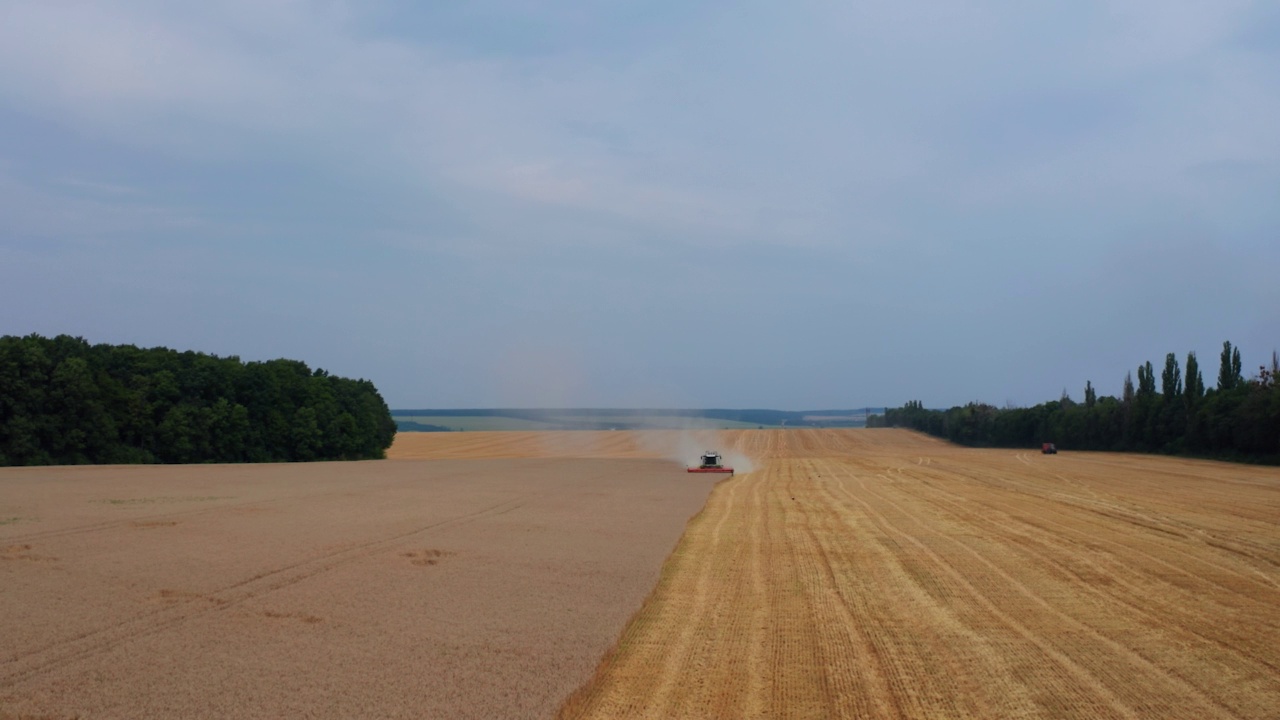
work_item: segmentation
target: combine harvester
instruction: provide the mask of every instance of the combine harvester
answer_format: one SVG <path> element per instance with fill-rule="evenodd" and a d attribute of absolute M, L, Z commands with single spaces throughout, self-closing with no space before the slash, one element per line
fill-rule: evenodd
<path fill-rule="evenodd" d="M 686 472 L 695 473 L 726 473 L 732 475 L 735 470 L 731 467 L 724 467 L 722 457 L 718 452 L 712 451 L 707 451 L 701 456 L 700 463 L 697 467 L 688 467 Z"/>

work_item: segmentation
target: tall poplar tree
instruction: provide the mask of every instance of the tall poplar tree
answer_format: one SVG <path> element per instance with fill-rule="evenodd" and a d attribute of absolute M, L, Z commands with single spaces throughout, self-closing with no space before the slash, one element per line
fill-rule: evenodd
<path fill-rule="evenodd" d="M 1218 390 L 1225 391 L 1233 389 L 1240 384 L 1242 380 L 1240 355 L 1238 348 L 1232 348 L 1230 341 L 1224 341 L 1222 353 L 1220 359 L 1220 367 L 1218 379 Z"/>
<path fill-rule="evenodd" d="M 1138 367 L 1138 383 L 1137 396 L 1144 397 L 1154 395 L 1155 391 L 1155 385 L 1153 365 L 1149 361 Z"/>
<path fill-rule="evenodd" d="M 1165 365 L 1162 375 L 1162 392 L 1166 401 L 1170 401 L 1181 396 L 1182 392 L 1182 382 L 1180 370 L 1175 353 L 1168 353 L 1166 357 Z"/>
<path fill-rule="evenodd" d="M 1185 373 L 1186 378 L 1185 383 L 1184 397 L 1188 405 L 1194 405 L 1203 397 L 1205 389 L 1195 352 L 1189 352 L 1187 357 Z"/>

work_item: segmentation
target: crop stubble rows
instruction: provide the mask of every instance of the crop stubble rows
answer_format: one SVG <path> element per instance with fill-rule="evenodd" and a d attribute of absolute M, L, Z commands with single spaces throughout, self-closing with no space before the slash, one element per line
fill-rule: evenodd
<path fill-rule="evenodd" d="M 1273 469 L 1156 457 L 1066 453 L 1053 457 L 1016 451 L 961 449 L 902 431 L 725 432 L 723 441 L 758 458 L 759 470 L 721 482 L 668 561 L 658 586 L 589 682 L 561 708 L 561 718 L 689 717 L 1270 718 L 1280 716 L 1280 473 Z"/>

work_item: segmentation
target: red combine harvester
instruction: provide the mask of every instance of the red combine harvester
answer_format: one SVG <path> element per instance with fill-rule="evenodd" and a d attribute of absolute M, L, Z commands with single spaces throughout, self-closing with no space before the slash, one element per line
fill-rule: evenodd
<path fill-rule="evenodd" d="M 714 451 L 707 451 L 701 456 L 700 463 L 697 467 L 688 467 L 687 471 L 691 473 L 727 473 L 732 475 L 735 470 L 731 467 L 725 467 L 720 454 Z"/>

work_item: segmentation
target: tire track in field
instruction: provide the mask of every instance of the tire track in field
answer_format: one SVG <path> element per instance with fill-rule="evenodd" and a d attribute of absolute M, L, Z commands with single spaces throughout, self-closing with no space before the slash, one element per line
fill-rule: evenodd
<path fill-rule="evenodd" d="M 1112 520 L 1126 522 L 1120 503 L 1103 499 L 1082 483 L 1071 481 L 1072 485 L 1094 497 L 1090 500 L 1079 498 L 1056 491 L 1051 495 L 1032 483 L 1015 478 L 990 476 L 990 479 L 958 471 L 957 474 L 978 486 L 1020 495 L 1039 500 L 1052 500 L 1063 507 L 1095 515 L 1102 519 L 1096 527 L 1112 529 L 1106 522 Z M 1184 562 L 1205 567 L 1214 571 L 1230 574 L 1249 584 L 1259 584 L 1260 579 L 1266 584 L 1276 584 L 1264 574 L 1260 576 L 1255 568 L 1247 568 L 1252 572 L 1245 572 L 1221 563 L 1215 563 L 1188 549 L 1182 540 L 1190 540 L 1204 531 L 1184 521 L 1167 520 L 1167 524 L 1176 531 L 1153 527 L 1149 523 L 1129 522 L 1134 525 L 1175 537 L 1178 541 L 1158 543 L 1161 548 L 1182 558 Z M 1200 580 L 1201 576 L 1135 546 L 1125 546 L 1177 574 Z M 947 491 L 946 476 L 939 476 L 940 482 L 932 491 L 957 498 L 962 497 L 954 491 Z M 1037 514 L 1037 520 L 1056 524 L 1065 529 L 1070 527 L 1050 520 L 1044 512 Z M 1015 513 L 1023 522 L 1030 522 L 1024 509 Z M 966 502 L 982 502 L 971 497 L 965 497 Z M 1045 509 L 1053 509 L 1052 505 L 1043 502 Z M 1056 478 L 1066 480 L 1065 476 L 1051 474 Z M 1098 539 L 1096 535 L 1089 535 L 1090 541 Z M 1231 552 L 1230 548 L 1219 548 Z M 1247 557 L 1246 553 L 1236 553 Z"/>
<path fill-rule="evenodd" d="M 866 616 L 856 616 L 846 595 L 846 589 L 838 577 L 832 550 L 821 538 L 843 535 L 831 531 L 831 520 L 837 515 L 833 509 L 820 507 L 813 511 L 806 509 L 810 504 L 805 489 L 797 488 L 793 478 L 789 477 L 784 497 L 802 498 L 793 504 L 807 545 L 796 548 L 797 555 L 813 563 L 810 574 L 821 578 L 816 584 L 823 586 L 807 593 L 822 605 L 822 613 L 814 613 L 814 625 L 828 630 L 818 635 L 823 657 L 822 666 L 827 680 L 825 717 L 859 718 L 866 717 L 894 718 L 906 716 L 901 699 L 907 695 L 886 669 L 886 651 L 877 645 L 866 628 Z"/>
<path fill-rule="evenodd" d="M 168 520 L 175 518 L 183 518 L 225 510 L 275 502 L 275 500 L 260 500 L 215 505 L 186 510 L 182 510 L 144 515 L 136 515 L 125 518 L 106 520 L 78 526 L 33 532 L 5 537 L 5 542 L 21 542 L 73 536 L 83 534 L 126 527 L 135 522 L 144 521 Z M 301 497 L 310 498 L 323 496 L 310 494 Z M 280 501 L 287 500 L 282 497 Z"/>
<path fill-rule="evenodd" d="M 817 601 L 814 585 L 817 579 L 811 556 L 813 550 L 802 545 L 803 529 L 795 521 L 795 512 L 778 514 L 782 521 L 770 524 L 783 537 L 782 552 L 775 555 L 771 591 L 771 611 L 769 640 L 772 647 L 770 674 L 772 685 L 770 716 L 830 717 L 833 705 L 821 646 L 812 635 Z M 791 497 L 794 462 L 780 461 L 771 465 L 769 484 L 780 488 L 784 497 Z"/>
<path fill-rule="evenodd" d="M 771 690 L 768 682 L 770 666 L 762 633 L 769 625 L 772 607 L 762 600 L 769 595 L 769 559 L 773 554 L 773 542 L 768 532 L 768 514 L 764 513 L 753 521 L 748 521 L 748 545 L 750 549 L 750 594 L 756 601 L 750 614 L 750 623 L 746 669 L 746 690 L 741 717 L 759 718 L 768 717 L 771 703 L 767 700 Z M 767 465 L 760 473 L 764 474 L 770 470 Z"/>
<path fill-rule="evenodd" d="M 351 490 L 344 488 L 326 492 L 310 492 L 299 494 L 209 505 L 188 510 L 180 510 L 142 515 L 133 515 L 125 518 L 105 520 L 83 525 L 5 536 L 4 542 L 22 542 L 72 536 L 125 527 L 129 527 L 132 523 L 180 518 L 186 518 L 229 510 L 284 504 L 294 504 L 301 500 L 313 500 L 347 495 Z M 455 472 L 441 472 L 437 476 L 441 481 L 455 477 L 462 473 Z M 383 484 L 390 485 L 403 484 L 402 479 Z M 196 502 L 191 499 L 184 502 Z"/>
<path fill-rule="evenodd" d="M 952 599 L 964 595 L 963 588 L 935 574 L 914 573 L 908 547 L 885 534 L 864 531 L 859 539 L 884 551 L 867 565 L 876 573 L 842 585 L 841 590 L 856 609 L 855 616 L 868 628 L 878 652 L 893 669 L 893 691 L 906 707 L 906 717 L 1026 718 L 1038 716 L 1037 704 L 1022 684 L 1013 680 L 1023 674 L 1006 666 L 1001 648 L 986 634 L 972 631 Z M 828 464 L 822 471 L 822 478 L 835 477 L 836 482 L 818 484 L 823 500 L 841 511 L 837 517 L 841 526 L 826 537 L 837 547 L 862 525 L 879 530 L 894 521 L 884 510 L 867 503 L 860 512 L 845 494 L 832 488 L 858 476 L 851 467 Z M 920 644 L 916 639 L 932 636 L 934 643 Z"/>
<path fill-rule="evenodd" d="M 997 479 L 1005 485 L 1037 497 L 1045 495 L 1045 479 L 1053 478 L 1075 487 L 1090 495 L 1091 499 L 1058 492 L 1054 498 L 1098 514 L 1183 539 L 1196 537 L 1211 545 L 1269 565 L 1271 569 L 1280 568 L 1280 561 L 1267 556 L 1275 551 L 1273 546 L 1252 542 L 1238 532 L 1234 522 L 1230 537 L 1222 537 L 1204 526 L 1170 514 L 1186 515 L 1189 507 L 1164 499 L 1171 489 L 1167 483 L 1158 483 L 1141 474 L 1134 478 L 1134 484 L 1144 489 L 1138 492 L 1142 500 L 1141 506 L 1135 506 L 1135 501 L 1111 496 L 1105 498 L 1096 492 L 1085 482 L 1042 469 L 1043 478 L 1038 481 L 1021 476 L 1003 475 Z M 1198 499 L 1202 502 L 1217 490 L 1212 485 L 1232 480 L 1181 474 L 1197 486 Z M 1263 516 L 1266 529 L 1273 532 L 1277 527 L 1275 513 L 1280 513 L 1280 503 L 1262 503 L 1274 511 L 1269 517 L 1264 515 L 1252 520 L 1256 525 Z M 1239 511 L 1251 506 L 1242 504 L 1230 488 L 1216 492 L 1230 498 L 1230 504 Z M 1269 487 L 1253 484 L 1245 485 L 1280 492 L 1280 485 Z"/>
<path fill-rule="evenodd" d="M 987 515 L 977 516 L 948 493 L 931 488 L 928 493 L 915 494 L 900 485 L 897 490 L 914 498 L 917 502 L 935 507 L 959 523 L 1000 529 L 1005 537 L 1021 539 L 1012 546 L 1029 557 L 1033 563 L 1014 562 L 1016 569 L 1050 568 L 1077 581 L 1070 585 L 1075 601 L 1074 608 L 1091 616 L 1094 623 L 1103 618 L 1096 608 L 1108 607 L 1107 622 L 1115 623 L 1113 610 L 1128 614 L 1127 626 L 1155 629 L 1175 637 L 1156 640 L 1151 629 L 1142 634 L 1132 634 L 1124 645 L 1145 661 L 1147 669 L 1178 690 L 1213 705 L 1233 717 L 1241 711 L 1235 704 L 1238 687 L 1213 674 L 1196 682 L 1198 664 L 1213 651 L 1227 654 L 1231 665 L 1247 667 L 1256 676 L 1280 677 L 1280 669 L 1264 652 L 1271 647 L 1260 627 L 1253 626 L 1253 637 L 1230 633 L 1229 625 L 1217 621 L 1206 626 L 1202 607 L 1200 616 L 1195 613 L 1196 599 L 1219 587 L 1199 577 L 1195 588 L 1176 587 L 1178 594 L 1172 598 L 1129 580 L 1128 575 L 1159 581 L 1158 577 L 1137 572 L 1143 566 L 1120 560 L 1104 565 L 1079 550 L 1083 543 L 1071 538 L 1079 532 L 1058 522 L 1063 534 L 1052 533 L 1000 509 L 995 511 L 1009 520 L 1003 520 Z M 1123 550 L 1134 550 L 1094 534 L 1087 537 L 1094 543 L 1108 542 Z M 1239 594 L 1256 606 L 1258 598 Z M 988 498 L 984 506 L 993 507 L 997 504 Z M 1274 605 L 1268 605 L 1262 612 L 1267 614 Z M 1170 648 L 1188 648 L 1179 653 Z"/>
<path fill-rule="evenodd" d="M 764 539 L 761 529 L 767 527 L 766 508 L 761 503 L 761 484 L 752 481 L 747 501 L 750 511 L 737 534 L 742 538 L 737 543 L 731 538 L 727 541 L 735 546 L 734 565 L 749 570 L 741 573 L 721 574 L 730 591 L 726 601 L 718 604 L 721 608 L 728 602 L 737 609 L 724 621 L 724 615 L 716 615 L 715 633 L 700 650 L 705 662 L 709 648 L 729 646 L 733 649 L 725 659 L 706 672 L 707 691 L 693 695 L 703 694 L 700 704 L 734 717 L 747 717 L 763 698 L 763 688 L 754 683 L 755 673 L 763 659 L 762 644 L 754 641 L 758 636 L 759 629 L 767 624 L 769 615 L 765 604 L 758 601 L 766 585 L 760 560 L 764 557 Z"/>
<path fill-rule="evenodd" d="M 1239 476 L 1231 476 L 1222 472 L 1225 467 L 1238 474 L 1252 474 L 1257 471 L 1257 467 L 1244 465 L 1231 465 L 1205 460 L 1156 456 L 1112 455 L 1108 453 L 1092 452 L 1075 455 L 1073 461 L 1085 464 L 1131 471 L 1136 467 L 1143 467 L 1148 470 L 1153 462 L 1161 463 L 1157 470 L 1163 475 L 1186 478 L 1195 481 L 1204 479 L 1206 471 L 1212 470 L 1215 482 L 1236 484 L 1265 489 L 1274 493 L 1280 493 L 1280 486 L 1272 480 L 1257 480 Z M 1200 472 L 1177 469 L 1178 464 L 1202 467 Z M 1117 457 L 1125 459 L 1113 459 Z"/>
<path fill-rule="evenodd" d="M 1088 709 L 1090 713 L 1111 710 L 1116 715 L 1134 720 L 1142 716 L 1116 694 L 1092 672 L 1076 660 L 1066 655 L 1005 610 L 966 575 L 910 532 L 904 530 L 883 519 L 877 517 L 874 521 L 884 531 L 897 537 L 905 544 L 914 548 L 957 587 L 962 588 L 967 596 L 989 616 L 996 619 L 1041 654 L 1044 663 L 1057 669 L 1052 673 L 1060 679 L 1046 679 L 1049 685 L 1054 686 L 1061 692 L 1076 697 L 1070 706 L 1075 713 Z M 923 524 L 901 508 L 873 491 L 867 482 L 862 480 L 856 494 L 842 485 L 837 486 L 850 500 L 863 506 L 871 517 L 875 515 L 871 505 L 859 495 L 872 497 L 887 505 L 922 529 L 927 531 Z M 1014 582 L 1014 589 L 1025 595 L 1028 591 Z M 1104 700 L 1105 704 L 1096 703 L 1098 699 Z"/>
<path fill-rule="evenodd" d="M 1190 601 L 1212 589 L 1230 592 L 1253 607 L 1269 612 L 1276 604 L 1259 599 L 1256 594 L 1207 579 L 1214 577 L 1194 574 L 1143 549 L 1136 543 L 1123 544 L 1097 533 L 1082 533 L 1078 528 L 1042 515 L 1035 522 L 1014 512 L 1007 506 L 991 498 L 979 503 L 1007 519 L 1003 520 L 986 515 L 978 519 L 985 525 L 1002 528 L 1008 536 L 1024 538 L 1019 547 L 1037 558 L 1041 563 L 1082 580 L 1079 565 L 1087 566 L 1093 577 L 1104 577 L 1128 591 L 1131 597 L 1106 592 L 1088 583 L 1079 586 L 1081 592 L 1123 604 L 1155 626 L 1160 624 L 1167 625 L 1169 616 L 1183 619 L 1177 627 L 1182 631 L 1248 658 L 1280 676 L 1280 665 L 1256 652 L 1245 652 L 1251 642 L 1249 637 L 1233 636 L 1229 642 L 1196 629 L 1195 616 L 1186 610 L 1183 602 L 1160 602 L 1158 613 L 1147 608 L 1149 603 L 1163 599 L 1163 595 L 1126 578 L 1127 573 L 1151 582 L 1163 583 L 1178 593 L 1180 599 Z M 902 490 L 920 502 L 936 505 L 960 522 L 973 522 L 972 511 L 958 502 L 954 492 L 930 487 L 930 497 Z M 1251 586 L 1270 590 L 1265 575 L 1261 580 L 1204 560 L 1184 551 L 1187 560 L 1244 580 Z M 1091 545 L 1111 547 L 1113 562 L 1106 565 L 1075 548 Z M 1145 566 L 1126 561 L 1123 557 L 1125 553 L 1139 555 L 1147 564 L 1159 566 L 1165 574 L 1138 573 Z M 1184 585 L 1169 582 L 1161 576 L 1169 573 L 1183 577 L 1190 584 Z M 1052 554 L 1037 547 L 1052 548 Z M 1058 528 L 1056 533 L 1042 525 Z"/>
<path fill-rule="evenodd" d="M 188 621 L 210 613 L 224 611 L 248 601 L 295 584 L 348 563 L 398 548 L 411 538 L 427 532 L 504 514 L 522 506 L 527 498 L 519 496 L 471 513 L 442 520 L 384 538 L 349 545 L 342 549 L 275 568 L 208 593 L 177 596 L 174 605 L 136 615 L 108 626 L 56 641 L 45 646 L 10 655 L 0 663 L 0 688 L 11 687 L 26 680 L 51 672 L 85 658 L 106 652 L 132 641 L 166 631 Z"/>
<path fill-rule="evenodd" d="M 1123 716 L 1134 717 L 1134 711 L 1123 703 L 1080 664 L 1052 646 L 1004 609 L 1009 598 L 1001 598 L 1001 603 L 994 600 L 981 588 L 988 588 L 989 582 L 978 583 L 984 579 L 963 571 L 922 540 L 922 534 L 935 534 L 925 524 L 904 508 L 873 489 L 867 478 L 855 475 L 850 479 L 859 487 L 856 493 L 844 483 L 838 484 L 837 491 L 848 500 L 864 507 L 867 514 L 883 531 L 900 539 L 902 546 L 915 549 L 914 555 L 923 556 L 935 572 L 922 568 L 915 572 L 918 579 L 948 579 L 947 588 L 958 589 L 987 615 L 1015 634 L 1024 642 L 1036 647 L 1048 664 L 1058 667 L 1052 682 L 1059 697 L 1065 697 L 1071 689 L 1088 688 L 1084 696 L 1104 696 L 1110 707 L 1118 708 Z M 875 505 L 882 505 L 898 519 L 909 521 L 914 530 L 903 528 L 885 512 L 873 510 Z M 1061 678 L 1070 678 L 1076 686 L 1059 682 Z M 951 601 L 951 606 L 962 609 L 967 605 Z M 891 483 L 881 487 L 896 487 L 896 481 Z"/>
<path fill-rule="evenodd" d="M 1164 682 L 1167 689 L 1182 691 L 1184 697 L 1194 698 L 1203 706 L 1196 711 L 1196 717 L 1237 718 L 1231 709 L 1199 688 L 1154 663 L 1130 647 L 1123 645 L 1056 607 L 1011 574 L 965 543 L 952 541 L 948 545 L 971 557 L 978 564 L 1001 579 L 1013 593 L 1034 605 L 1038 612 L 1055 617 L 1061 623 L 1105 646 L 1112 656 L 1126 658 L 1129 665 L 1142 668 L 1147 676 Z M 1131 717 L 1142 717 L 1154 712 L 1167 716 L 1176 708 L 1187 708 L 1185 701 L 1169 706 L 1166 693 L 1160 693 L 1159 705 L 1153 708 L 1143 699 L 1151 693 L 1149 688 L 1135 688 L 1132 683 L 1102 665 L 1102 654 L 1076 653 L 1081 658 L 1078 662 L 1009 614 L 1000 610 L 1002 617 L 1039 648 L 1055 659 L 1078 680 L 1084 682 L 1110 701 L 1112 707 Z M 875 495 L 910 519 L 920 533 L 946 539 L 928 523 L 915 516 L 898 504 L 879 495 L 864 483 L 861 489 L 870 495 Z M 958 572 L 953 566 L 912 533 L 910 541 L 952 572 Z M 970 584 L 976 594 L 990 604 L 989 599 Z"/>
<path fill-rule="evenodd" d="M 948 482 L 930 483 L 930 494 L 953 497 L 953 504 L 958 508 L 960 502 L 982 504 L 1013 519 L 1034 527 L 1040 524 L 1053 525 L 1074 535 L 1083 535 L 1087 543 L 1107 543 L 1141 555 L 1147 560 L 1162 567 L 1171 573 L 1202 582 L 1203 577 L 1137 546 L 1129 544 L 1124 545 L 1100 537 L 1095 533 L 1083 533 L 1079 528 L 1051 519 L 1046 512 L 1038 513 L 1034 522 L 1027 514 L 1026 509 L 990 498 L 982 500 L 947 489 Z M 1265 584 L 1269 579 L 1263 576 L 1262 583 L 1252 574 L 1218 563 L 1214 563 L 1187 549 L 1182 542 L 1166 541 L 1157 543 L 1161 549 L 1176 555 L 1185 562 L 1235 576 L 1249 584 Z M 1090 524 L 1100 530 L 1114 531 L 1114 527 L 1106 523 L 1107 519 L 1123 521 L 1114 514 L 1094 511 L 1056 495 L 1053 500 L 1061 509 L 1045 503 L 1045 510 L 1063 509 L 1076 510 L 1102 518 Z M 961 476 L 980 487 L 988 488 L 992 492 L 998 491 L 1021 495 L 1040 500 L 1048 500 L 1047 495 L 1031 492 L 1020 487 L 1013 488 L 1002 482 L 988 482 L 979 477 Z M 1189 540 L 1194 531 L 1177 536 L 1181 540 Z M 1101 504 L 1107 501 L 1097 500 Z"/>
<path fill-rule="evenodd" d="M 1219 639 L 1215 643 L 1225 651 L 1258 663 L 1265 668 L 1261 668 L 1227 658 L 1220 667 L 1230 667 L 1233 673 L 1225 678 L 1236 677 L 1240 679 L 1234 681 L 1226 679 L 1218 673 L 1205 673 L 1206 662 L 1220 663 L 1219 659 L 1213 659 L 1202 651 L 1196 653 L 1199 665 L 1193 667 L 1193 675 L 1187 676 L 1168 668 L 1161 667 L 1146 655 L 1151 648 L 1142 646 L 1140 640 L 1130 633 L 1120 638 L 1118 647 L 1132 651 L 1129 659 L 1138 658 L 1148 662 L 1151 670 L 1164 678 L 1164 687 L 1168 688 L 1170 684 L 1184 693 L 1190 692 L 1204 704 L 1225 716 L 1266 717 L 1270 715 L 1268 706 L 1274 711 L 1276 699 L 1276 676 L 1272 662 L 1266 659 L 1266 647 L 1274 658 L 1274 646 L 1253 644 L 1243 637 L 1231 637 L 1227 643 Z M 899 483 L 883 487 L 885 492 L 908 493 L 915 501 L 930 504 L 926 498 L 932 500 L 935 493 L 941 494 L 940 487 L 951 487 L 951 492 L 944 494 L 952 498 L 948 503 L 959 513 L 966 513 L 972 518 L 974 495 L 963 487 L 958 487 L 945 476 L 930 475 L 938 482 L 921 481 L 918 485 Z M 1129 618 L 1126 622 L 1135 628 L 1152 627 L 1168 627 L 1169 616 L 1178 617 L 1184 613 L 1173 611 L 1164 617 L 1152 612 L 1139 613 L 1140 618 Z M 1188 607 L 1204 608 L 1205 596 L 1211 597 L 1220 592 L 1220 588 L 1200 578 L 1197 589 L 1201 597 L 1186 596 Z M 1121 598 L 1111 598 L 1105 594 L 1093 593 L 1076 589 L 1073 593 L 1072 601 L 1088 605 L 1091 598 L 1096 602 L 1105 600 L 1104 604 L 1116 603 L 1117 607 L 1123 604 Z M 997 487 L 1008 492 L 1020 492 L 1035 496 L 1037 500 L 1044 501 L 1043 493 L 1029 492 L 1036 484 L 1031 482 L 1016 483 L 1019 487 L 1011 489 L 1004 486 L 1004 482 L 996 482 Z M 1181 521 L 1176 512 L 1176 506 L 1170 506 L 1169 510 L 1159 516 L 1167 525 L 1175 527 L 1196 527 Z M 1194 683 L 1190 677 L 1202 676 L 1205 682 L 1218 682 L 1225 694 L 1217 697 Z M 1029 522 L 1028 513 L 1033 514 L 1038 518 L 1042 517 L 1026 507 L 1019 507 L 1018 517 L 1012 512 L 1002 513 L 1012 520 Z M 988 486 L 992 484 L 974 473 L 971 478 L 977 486 Z M 1076 489 L 1093 494 L 1084 483 L 1071 483 Z M 1242 597 L 1257 602 L 1257 593 L 1238 593 Z M 1254 578 L 1249 578 L 1249 583 L 1255 588 L 1261 587 L 1271 590 Z M 1242 694 L 1255 698 L 1252 702 L 1237 701 L 1237 697 Z M 1178 548 L 1190 559 L 1194 557 L 1199 562 L 1205 561 L 1182 548 Z M 1165 539 L 1160 542 L 1162 547 L 1174 547 L 1174 541 Z M 1181 541 L 1191 542 L 1191 533 L 1178 536 Z M 913 473 L 919 476 L 928 475 L 921 468 L 916 468 Z M 1173 713 L 1167 703 L 1162 712 L 1167 715 Z M 966 533 L 954 538 L 964 544 Z M 1106 526 L 1108 532 L 1116 532 L 1116 525 Z M 1179 568 L 1178 574 L 1188 577 L 1194 577 Z M 1226 570 L 1215 563 L 1209 566 L 1220 571 Z M 1016 551 L 1023 547 L 1016 544 L 1008 546 Z M 1113 516 L 1108 519 L 1113 522 L 1125 520 Z M 1161 561 L 1155 555 L 1147 555 L 1153 561 Z M 1247 652 L 1250 646 L 1255 647 L 1258 652 Z M 1233 571 L 1227 571 L 1239 577 L 1247 577 Z M 1066 553 L 1069 544 L 1065 543 L 1061 546 Z M 1087 536 L 1086 546 L 1095 536 Z M 916 488 L 916 493 L 909 492 L 907 488 Z M 1198 716 L 1204 716 L 1202 705 Z M 973 469 L 977 465 L 968 465 L 966 469 Z M 1083 648 L 1077 653 L 1088 653 Z M 1149 602 L 1159 600 L 1148 597 Z M 1148 529 L 1146 523 L 1138 523 Z M 962 472 L 962 477 L 971 474 Z M 1160 536 L 1150 536 L 1158 540 Z M 1192 702 L 1189 707 L 1197 707 Z M 1054 497 L 1056 505 L 1059 498 Z M 1157 682 L 1155 688 L 1162 684 Z M 1234 587 L 1231 592 L 1236 593 Z"/>
<path fill-rule="evenodd" d="M 1042 503 L 1034 510 L 1024 499 L 1017 504 L 999 494 L 1035 496 L 1035 482 L 1012 482 L 990 467 L 997 477 L 971 472 L 957 473 L 974 484 L 972 488 L 933 477 L 916 485 L 895 485 L 895 492 L 906 493 L 922 504 L 948 508 L 953 519 L 1003 528 L 1013 543 L 1002 543 L 1013 552 L 1009 560 L 1024 552 L 1032 563 L 1006 563 L 1011 571 L 1050 567 L 1078 581 L 1057 591 L 1069 593 L 1071 608 L 1086 615 L 1110 637 L 1164 672 L 1163 687 L 1192 688 L 1200 699 L 1217 705 L 1222 713 L 1244 717 L 1270 717 L 1277 704 L 1277 678 L 1275 594 L 1265 575 L 1254 577 L 1223 564 L 1237 562 L 1224 557 L 1213 563 L 1194 537 L 1204 513 L 1192 492 L 1216 490 L 1214 478 L 1199 478 L 1192 488 L 1174 487 L 1159 496 L 1164 507 L 1158 516 L 1170 526 L 1188 530 L 1172 539 L 1165 533 L 1136 533 L 1123 527 L 1123 519 L 1112 517 L 1098 523 L 1072 503 Z M 1187 567 L 1205 567 L 1209 573 L 1193 573 L 1145 549 L 1148 545 L 1175 556 Z M 1166 584 L 1176 595 L 1150 587 L 1152 582 Z M 1099 565 L 1099 552 L 1107 552 L 1114 562 Z M 1069 482 L 1075 488 L 1092 494 L 1086 482 Z M 1093 530 L 1083 529 L 1066 521 L 1085 521 Z M 995 514 L 998 519 L 975 518 L 975 512 Z M 1230 672 L 1205 672 L 1206 667 L 1230 668 Z M 1070 479 L 1051 472 L 1052 477 L 1065 481 Z"/>

